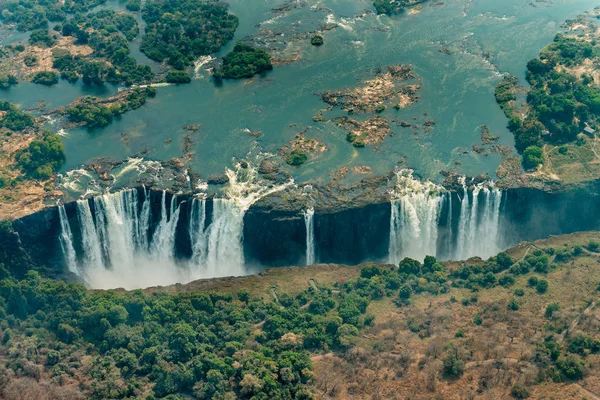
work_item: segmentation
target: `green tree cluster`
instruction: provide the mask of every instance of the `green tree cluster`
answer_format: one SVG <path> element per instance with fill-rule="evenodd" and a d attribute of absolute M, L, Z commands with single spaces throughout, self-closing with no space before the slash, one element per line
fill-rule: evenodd
<path fill-rule="evenodd" d="M 223 58 L 223 66 L 213 75 L 217 78 L 234 79 L 249 78 L 255 75 L 273 68 L 270 57 L 265 50 L 252 47 L 238 41 L 232 51 Z"/>
<path fill-rule="evenodd" d="M 149 0 L 142 11 L 142 15 L 147 25 L 145 34 L 142 40 L 140 50 L 150 58 L 160 62 L 165 61 L 175 69 L 182 70 L 193 63 L 196 58 L 214 53 L 232 39 L 239 22 L 237 17 L 229 13 L 227 4 L 219 2 L 208 2 L 200 0 Z"/>
<path fill-rule="evenodd" d="M 65 160 L 64 148 L 59 136 L 46 131 L 42 139 L 32 141 L 29 145 L 26 150 L 18 153 L 16 157 L 18 164 L 26 175 L 35 179 L 46 180 L 53 176 L 56 171 L 61 167 Z"/>

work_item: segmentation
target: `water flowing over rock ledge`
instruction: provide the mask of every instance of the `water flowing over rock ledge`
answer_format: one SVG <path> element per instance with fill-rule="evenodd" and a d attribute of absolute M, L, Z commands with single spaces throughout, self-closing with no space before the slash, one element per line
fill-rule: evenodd
<path fill-rule="evenodd" d="M 596 185 L 581 187 L 571 192 L 549 193 L 534 189 L 515 189 L 501 190 L 488 183 L 466 184 L 462 188 L 451 192 L 429 182 L 420 182 L 402 171 L 387 194 L 387 201 L 353 207 L 324 208 L 309 205 L 310 195 L 282 206 L 285 192 L 269 196 L 245 208 L 231 200 L 194 198 L 190 195 L 174 195 L 168 192 L 138 188 L 49 208 L 15 221 L 14 226 L 30 256 L 40 265 L 85 281 L 92 287 L 120 287 L 131 288 L 175 283 L 210 277 L 243 275 L 267 267 L 313 263 L 357 264 L 366 261 L 395 262 L 406 256 L 417 258 L 432 254 L 442 259 L 465 259 L 472 256 L 488 257 L 521 241 L 577 231 L 598 229 L 600 224 L 594 216 L 600 205 Z"/>

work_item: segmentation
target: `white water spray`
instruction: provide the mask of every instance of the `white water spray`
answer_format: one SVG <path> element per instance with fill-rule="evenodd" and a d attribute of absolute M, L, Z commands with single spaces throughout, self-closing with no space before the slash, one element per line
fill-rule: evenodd
<path fill-rule="evenodd" d="M 491 257 L 501 250 L 499 243 L 499 214 L 502 197 L 502 191 L 494 187 L 493 183 L 488 182 L 474 186 L 472 192 L 471 201 L 469 201 L 468 189 L 463 180 L 463 197 L 461 203 L 461 213 L 459 223 L 457 244 L 454 258 L 458 260 L 463 260 L 471 257 L 478 256 L 484 259 Z M 480 208 L 480 203 L 483 203 L 483 208 Z"/>
<path fill-rule="evenodd" d="M 59 239 L 65 258 L 68 270 L 73 273 L 79 275 L 79 271 L 77 265 L 76 255 L 73 244 L 73 236 L 66 213 L 64 205 L 59 205 L 58 208 L 61 227 L 61 234 Z"/>
<path fill-rule="evenodd" d="M 397 265 L 405 256 L 422 261 L 426 255 L 436 255 L 437 251 L 438 224 L 443 198 L 440 194 L 442 188 L 429 181 L 422 182 L 414 178 L 412 170 L 404 169 L 397 169 L 395 187 L 390 191 L 391 199 L 391 207 L 389 253 L 389 262 Z"/>
<path fill-rule="evenodd" d="M 315 255 L 316 253 L 315 249 L 314 236 L 314 208 L 310 207 L 304 213 L 305 226 L 306 230 L 306 265 L 311 265 L 315 264 L 316 259 Z"/>

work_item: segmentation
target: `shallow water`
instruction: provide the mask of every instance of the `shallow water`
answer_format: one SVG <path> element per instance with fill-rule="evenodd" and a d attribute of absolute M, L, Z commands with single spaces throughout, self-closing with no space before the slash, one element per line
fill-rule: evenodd
<path fill-rule="evenodd" d="M 505 127 L 507 120 L 493 98 L 494 87 L 505 71 L 524 79 L 524 66 L 555 36 L 563 22 L 593 8 L 597 3 L 590 0 L 566 0 L 540 3 L 523 0 L 493 1 L 451 0 L 440 6 L 426 5 L 417 15 L 404 14 L 392 18 L 370 14 L 355 18 L 372 5 L 366 1 L 310 0 L 282 15 L 271 13 L 271 9 L 285 3 L 281 0 L 243 1 L 230 1 L 232 12 L 241 18 L 235 41 L 256 34 L 258 25 L 289 36 L 319 29 L 327 20 L 339 23 L 338 27 L 324 33 L 326 44 L 316 49 L 307 40 L 293 41 L 284 54 L 301 53 L 300 61 L 282 66 L 252 80 L 225 82 L 219 87 L 205 73 L 189 85 L 160 87 L 157 96 L 140 109 L 128 113 L 108 127 L 89 132 L 85 128 L 73 130 L 63 138 L 68 158 L 64 170 L 72 169 L 96 157 L 126 158 L 146 149 L 148 158 L 160 160 L 181 156 L 186 124 L 200 124 L 200 131 L 192 134 L 195 156 L 191 167 L 203 176 L 224 172 L 233 157 L 243 157 L 256 142 L 266 151 L 274 152 L 308 127 L 306 136 L 323 142 L 329 150 L 299 168 L 291 169 L 297 181 L 327 179 L 329 172 L 343 166 L 369 165 L 378 175 L 390 171 L 403 156 L 406 160 L 405 166 L 415 169 L 419 175 L 437 180 L 441 169 L 455 169 L 466 174 L 488 173 L 492 177 L 501 157 L 497 155 L 484 156 L 471 151 L 472 144 L 481 144 L 481 126 L 486 124 L 503 145 L 513 146 L 512 136 Z M 418 134 L 392 124 L 394 136 L 386 138 L 377 151 L 370 147 L 355 149 L 345 139 L 345 132 L 330 122 L 315 123 L 311 118 L 326 106 L 315 93 L 355 86 L 362 80 L 372 77 L 374 68 L 395 64 L 411 64 L 422 79 L 421 100 L 409 108 L 398 111 L 386 110 L 383 115 L 420 124 L 432 118 L 437 123 L 428 134 L 420 129 Z M 25 83 L 0 94 L 1 98 L 29 107 L 44 98 L 48 108 L 64 104 L 92 89 L 95 95 L 111 95 L 117 88 L 87 89 L 62 82 L 51 89 Z M 263 132 L 260 138 L 251 137 L 245 129 Z M 136 50 L 134 42 L 134 55 L 142 61 L 145 57 Z M 324 114 L 328 118 L 341 114 L 335 111 Z M 233 47 L 232 41 L 222 53 Z"/>

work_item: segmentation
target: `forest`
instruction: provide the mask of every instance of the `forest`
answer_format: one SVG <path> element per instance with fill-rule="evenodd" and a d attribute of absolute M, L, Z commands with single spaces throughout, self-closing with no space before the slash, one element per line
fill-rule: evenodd
<path fill-rule="evenodd" d="M 579 76 L 572 73 L 573 68 L 584 65 L 588 61 L 596 60 L 598 53 L 597 44 L 581 39 L 559 34 L 549 46 L 542 50 L 539 57 L 530 61 L 527 65 L 527 80 L 531 87 L 527 94 L 526 101 L 528 111 L 525 117 L 521 116 L 520 109 L 516 105 L 515 93 L 519 92 L 518 83 L 514 77 L 507 76 L 496 86 L 496 99 L 509 119 L 509 128 L 514 135 L 517 150 L 522 153 L 529 147 L 537 147 L 545 143 L 562 144 L 576 141 L 578 136 L 588 127 L 595 130 L 598 124 L 598 115 L 600 115 L 600 90 L 593 77 L 585 72 Z"/>
<path fill-rule="evenodd" d="M 215 3 L 196 0 L 149 0 L 142 11 L 142 16 L 148 25 L 140 48 L 142 52 L 151 59 L 160 62 L 165 61 L 175 69 L 182 70 L 193 63 L 198 57 L 215 53 L 232 38 L 239 23 L 238 18 L 228 12 L 228 6 L 224 3 Z"/>
<path fill-rule="evenodd" d="M 1 375 L 19 378 L 0 381 L 0 395 L 14 393 L 16 383 L 21 390 L 35 390 L 39 382 L 50 380 L 50 390 L 69 398 L 112 398 L 225 399 L 314 398 L 315 375 L 311 355 L 329 353 L 350 354 L 359 343 L 362 331 L 372 329 L 376 316 L 369 313 L 370 305 L 389 299 L 400 310 L 412 307 L 413 300 L 461 293 L 463 307 L 472 307 L 487 290 L 499 288 L 513 293 L 506 305 L 506 313 L 518 313 L 525 298 L 545 295 L 551 285 L 545 276 L 589 252 L 598 252 L 600 244 L 591 239 L 585 247 L 578 245 L 534 250 L 517 261 L 503 252 L 485 262 L 450 267 L 428 255 L 423 262 L 406 258 L 396 266 L 364 265 L 357 276 L 328 285 L 319 283 L 292 294 L 279 292 L 273 301 L 241 288 L 228 292 L 210 290 L 174 293 L 141 291 L 88 291 L 83 285 L 44 278 L 45 270 L 37 271 L 12 243 L 13 239 L 11 225 L 3 222 L 0 226 L 0 279 L 0 348 L 6 356 L 0 360 Z M 552 322 L 561 311 L 559 302 L 546 306 L 546 340 L 536 346 L 533 361 L 539 370 L 537 383 L 576 380 L 587 374 L 586 355 L 600 353 L 600 340 L 592 336 L 574 335 L 563 342 L 557 338 L 561 331 L 559 321 Z M 445 348 L 440 372 L 450 379 L 459 379 L 465 372 L 469 354 L 454 341 Z M 416 319 L 410 319 L 407 328 L 420 335 L 429 328 Z M 478 313 L 472 316 L 473 327 L 485 326 L 491 315 Z M 532 387 L 515 384 L 511 393 L 528 394 Z M 456 333 L 457 342 L 466 335 L 463 330 Z M 526 286 L 516 283 L 524 277 Z M 451 302 L 459 301 L 452 295 Z"/>

